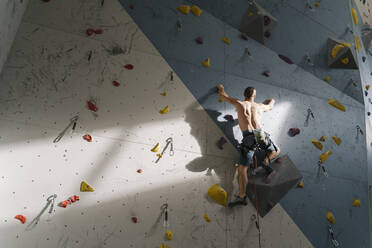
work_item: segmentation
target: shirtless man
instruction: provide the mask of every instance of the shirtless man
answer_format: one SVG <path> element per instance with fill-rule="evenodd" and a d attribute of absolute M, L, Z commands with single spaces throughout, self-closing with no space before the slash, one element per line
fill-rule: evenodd
<path fill-rule="evenodd" d="M 254 87 L 247 87 L 244 92 L 245 100 L 243 101 L 230 97 L 225 91 L 223 85 L 219 85 L 218 88 L 220 97 L 229 103 L 235 106 L 238 116 L 238 120 L 240 128 L 243 134 L 243 138 L 241 146 L 241 154 L 239 163 L 237 168 L 238 172 L 239 194 L 233 202 L 229 203 L 230 208 L 237 205 L 247 205 L 246 194 L 246 189 L 248 181 L 247 171 L 248 167 L 252 165 L 255 151 L 251 149 L 253 144 L 258 144 L 254 141 L 264 142 L 265 136 L 261 129 L 261 117 L 262 113 L 270 110 L 274 107 L 275 101 L 274 99 L 269 99 L 262 103 L 258 103 L 254 102 L 256 95 L 256 91 Z M 268 184 L 276 172 L 269 166 L 270 161 L 278 157 L 280 153 L 280 149 L 270 140 L 269 144 L 261 143 L 265 146 L 267 153 L 263 165 L 264 168 L 268 174 L 266 182 Z"/>

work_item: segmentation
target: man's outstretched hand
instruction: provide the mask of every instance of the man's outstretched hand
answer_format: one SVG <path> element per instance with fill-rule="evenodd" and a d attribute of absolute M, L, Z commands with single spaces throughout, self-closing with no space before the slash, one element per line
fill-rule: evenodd
<path fill-rule="evenodd" d="M 221 84 L 217 86 L 218 90 L 218 92 L 220 95 L 224 93 L 224 86 Z"/>

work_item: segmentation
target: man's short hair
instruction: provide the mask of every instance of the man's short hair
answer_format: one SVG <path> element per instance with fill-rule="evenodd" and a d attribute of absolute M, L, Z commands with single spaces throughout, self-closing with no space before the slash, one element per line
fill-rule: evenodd
<path fill-rule="evenodd" d="M 253 95 L 255 88 L 253 87 L 247 87 L 244 92 L 244 96 L 247 98 L 249 98 Z"/>

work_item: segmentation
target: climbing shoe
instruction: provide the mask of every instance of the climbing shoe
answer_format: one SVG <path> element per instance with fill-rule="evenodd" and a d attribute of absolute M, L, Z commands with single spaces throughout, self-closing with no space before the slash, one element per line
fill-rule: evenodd
<path fill-rule="evenodd" d="M 228 206 L 228 207 L 232 208 L 238 205 L 245 205 L 243 206 L 247 205 L 247 196 L 246 196 L 243 198 L 242 198 L 238 196 L 236 196 L 235 200 L 229 203 Z"/>
<path fill-rule="evenodd" d="M 270 184 L 272 180 L 272 178 L 276 175 L 276 171 L 274 169 L 267 177 L 265 181 L 266 184 Z"/>

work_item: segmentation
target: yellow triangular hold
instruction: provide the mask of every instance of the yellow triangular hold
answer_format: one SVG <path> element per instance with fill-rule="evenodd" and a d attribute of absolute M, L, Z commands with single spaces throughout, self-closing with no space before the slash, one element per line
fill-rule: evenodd
<path fill-rule="evenodd" d="M 230 39 L 226 37 L 223 37 L 222 40 L 224 42 L 229 45 L 230 45 Z"/>
<path fill-rule="evenodd" d="M 203 62 L 201 64 L 206 67 L 210 67 L 210 58 L 208 58 Z"/>
<path fill-rule="evenodd" d="M 355 9 L 353 7 L 351 11 L 352 11 L 352 14 L 355 25 L 358 25 L 359 22 L 357 13 Z"/>
<path fill-rule="evenodd" d="M 160 143 L 158 143 L 150 150 L 153 152 L 158 152 L 160 149 Z"/>
<path fill-rule="evenodd" d="M 209 196 L 218 203 L 224 206 L 228 205 L 227 204 L 227 201 L 228 195 L 226 191 L 220 186 L 218 185 L 220 184 L 216 184 L 209 188 L 208 193 Z"/>
<path fill-rule="evenodd" d="M 196 16 L 200 16 L 202 13 L 203 11 L 197 6 L 195 5 L 191 7 L 191 9 L 192 13 Z"/>
<path fill-rule="evenodd" d="M 166 233 L 167 238 L 168 240 L 172 240 L 173 238 L 173 232 L 170 230 L 169 229 Z"/>
<path fill-rule="evenodd" d="M 335 218 L 332 212 L 328 212 L 327 215 L 327 217 L 328 221 L 332 223 L 333 224 L 335 224 Z"/>
<path fill-rule="evenodd" d="M 342 141 L 339 137 L 333 136 L 332 137 L 332 138 L 337 145 L 339 145 L 343 142 Z"/>
<path fill-rule="evenodd" d="M 355 35 L 355 38 L 358 52 L 360 52 L 361 46 L 360 40 L 358 35 Z"/>
<path fill-rule="evenodd" d="M 360 207 L 361 206 L 361 202 L 359 198 L 355 198 L 352 206 L 356 207 Z"/>
<path fill-rule="evenodd" d="M 211 222 L 211 220 L 209 216 L 207 215 L 209 214 L 205 214 L 204 217 L 205 221 L 207 222 Z"/>
<path fill-rule="evenodd" d="M 349 63 L 349 59 L 347 57 L 343 59 L 340 61 L 344 64 L 348 64 Z"/>
<path fill-rule="evenodd" d="M 298 185 L 298 187 L 303 188 L 304 188 L 304 182 L 302 180 Z"/>
<path fill-rule="evenodd" d="M 323 144 L 321 143 L 319 143 L 321 142 L 315 139 L 313 139 L 312 142 L 319 150 L 322 150 L 323 146 Z"/>
<path fill-rule="evenodd" d="M 167 114 L 169 112 L 170 108 L 171 107 L 167 106 L 162 110 L 160 110 L 160 113 L 163 114 Z"/>
<path fill-rule="evenodd" d="M 334 107 L 339 109 L 345 112 L 346 112 L 346 107 L 343 105 L 337 100 L 330 98 L 329 102 L 328 103 Z"/>
<path fill-rule="evenodd" d="M 365 87 L 367 91 L 368 90 L 370 89 L 370 85 L 366 85 Z"/>
<path fill-rule="evenodd" d="M 83 192 L 93 192 L 95 191 L 89 184 L 84 181 L 82 181 L 80 191 Z"/>
<path fill-rule="evenodd" d="M 320 141 L 325 142 L 327 137 L 324 135 L 320 138 Z"/>
<path fill-rule="evenodd" d="M 332 50 L 331 55 L 333 58 L 336 58 L 338 53 L 344 48 L 344 45 L 338 44 L 339 45 L 335 45 Z"/>
<path fill-rule="evenodd" d="M 323 164 L 326 160 L 327 160 L 330 155 L 332 155 L 333 152 L 330 150 L 328 150 L 328 151 L 320 155 L 320 159 Z"/>
<path fill-rule="evenodd" d="M 331 79 L 331 78 L 332 77 L 328 76 L 323 80 L 329 83 Z"/>
<path fill-rule="evenodd" d="M 178 10 L 184 14 L 187 15 L 190 13 L 191 7 L 188 5 L 185 5 L 178 7 Z"/>

